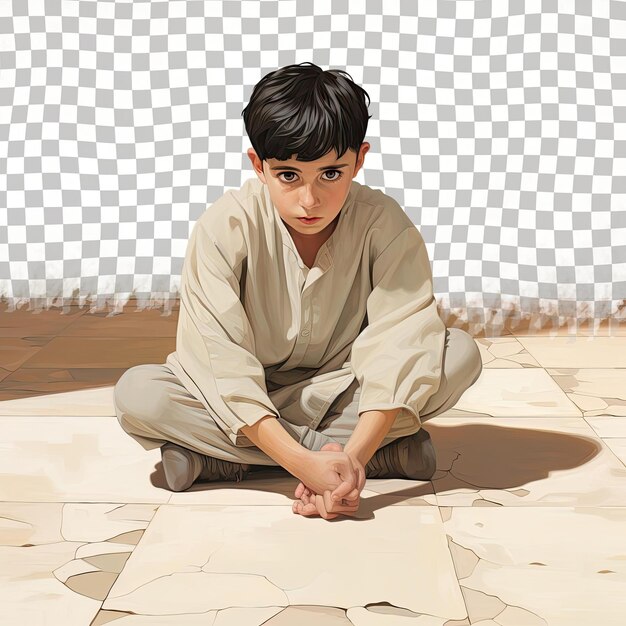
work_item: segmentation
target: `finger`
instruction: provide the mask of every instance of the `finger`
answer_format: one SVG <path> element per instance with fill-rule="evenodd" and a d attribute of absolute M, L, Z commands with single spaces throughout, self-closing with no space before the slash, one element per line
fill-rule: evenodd
<path fill-rule="evenodd" d="M 302 483 L 302 488 L 298 497 L 299 498 L 300 498 L 304 496 L 308 496 L 310 497 L 312 493 L 313 493 L 311 489 Z"/>
<path fill-rule="evenodd" d="M 339 510 L 343 506 L 341 498 L 337 500 L 335 498 L 337 497 L 332 494 L 336 494 L 337 490 L 332 493 L 328 490 L 323 493 L 322 499 L 326 511 L 330 511 L 335 512 Z"/>
<path fill-rule="evenodd" d="M 326 492 L 328 495 L 330 502 L 335 502 L 340 503 L 344 500 L 348 498 L 355 490 L 355 486 L 348 483 L 345 481 L 338 484 L 335 488 L 329 487 Z"/>
<path fill-rule="evenodd" d="M 340 514 L 351 516 L 355 514 L 359 506 L 359 501 L 358 499 L 345 505 L 331 502 L 332 506 L 329 508 L 325 502 L 323 497 L 319 498 L 318 494 L 312 493 L 309 503 L 302 500 L 295 502 L 293 508 L 295 513 L 307 516 L 312 516 L 317 514 L 328 519 L 333 519 Z M 330 491 L 326 492 L 329 496 Z"/>
<path fill-rule="evenodd" d="M 299 501 L 296 512 L 304 516 L 314 516 L 319 515 L 319 513 L 315 504 L 316 503 L 310 502 L 305 504 Z"/>
<path fill-rule="evenodd" d="M 332 500 L 339 502 L 343 498 L 353 491 L 354 487 L 354 483 L 345 480 L 337 487 L 336 487 L 332 493 Z"/>
<path fill-rule="evenodd" d="M 298 486 L 297 486 L 294 494 L 297 499 L 301 497 L 303 493 L 306 489 L 305 485 L 301 482 L 299 482 Z"/>
<path fill-rule="evenodd" d="M 356 471 L 358 477 L 357 480 L 357 488 L 360 492 L 362 491 L 364 487 L 366 482 L 366 478 L 365 471 L 363 466 L 357 466 Z"/>
<path fill-rule="evenodd" d="M 359 506 L 360 502 L 360 494 L 358 490 L 355 492 L 351 492 L 350 496 L 354 493 L 353 497 L 345 497 L 340 500 L 335 502 L 331 497 L 332 508 L 327 510 L 335 512 L 353 512 L 357 510 Z"/>
<path fill-rule="evenodd" d="M 311 516 L 317 514 L 317 510 L 314 504 L 308 503 L 310 504 L 305 504 L 298 500 L 299 501 L 295 501 L 292 507 L 293 512 L 305 516 Z"/>
<path fill-rule="evenodd" d="M 366 482 L 366 478 L 364 468 L 358 463 L 356 463 L 352 466 L 354 467 L 355 479 L 354 487 L 360 492 L 364 487 Z"/>
<path fill-rule="evenodd" d="M 351 485 L 351 489 L 355 485 L 357 476 L 354 465 L 350 458 L 345 462 L 338 462 L 333 465 L 333 469 L 338 475 L 340 479 L 347 484 Z"/>
<path fill-rule="evenodd" d="M 336 515 L 355 516 L 358 509 L 358 503 L 351 505 L 338 505 L 337 503 L 333 503 L 332 509 L 326 509 L 329 515 L 338 516 Z"/>
<path fill-rule="evenodd" d="M 358 508 L 360 503 L 360 499 L 357 498 L 356 500 L 350 500 L 352 501 L 345 500 L 346 504 L 341 506 L 341 512 L 355 512 Z"/>
<path fill-rule="evenodd" d="M 341 505 L 344 506 L 351 508 L 354 507 L 358 507 L 360 501 L 360 497 L 358 496 L 352 499 L 343 499 L 344 504 Z"/>
<path fill-rule="evenodd" d="M 309 503 L 304 506 L 302 510 L 302 514 L 305 516 L 312 516 L 319 515 L 317 508 L 314 503 Z"/>
<path fill-rule="evenodd" d="M 327 490 L 324 493 L 322 500 L 326 512 L 331 513 L 344 513 L 357 511 L 358 506 L 358 502 L 349 502 L 344 499 L 336 502 L 332 500 L 331 492 Z"/>
<path fill-rule="evenodd" d="M 348 501 L 352 501 L 358 498 L 360 494 L 360 491 L 356 488 L 344 496 L 343 500 Z"/>
<path fill-rule="evenodd" d="M 330 499 L 330 492 L 326 491 L 324 495 L 315 494 L 315 502 L 317 510 L 321 516 L 325 519 L 333 519 L 339 515 L 336 513 L 329 512 L 325 504 L 325 498 Z"/>

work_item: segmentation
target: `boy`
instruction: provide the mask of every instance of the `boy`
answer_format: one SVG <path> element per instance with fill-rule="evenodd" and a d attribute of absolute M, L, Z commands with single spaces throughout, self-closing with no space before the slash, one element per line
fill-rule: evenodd
<path fill-rule="evenodd" d="M 472 337 L 458 329 L 447 329 L 437 313 L 427 252 L 419 231 L 393 198 L 352 180 L 361 168 L 370 143 L 363 142 L 368 122 L 367 93 L 340 70 L 324 70 L 309 62 L 287 66 L 265 75 L 255 87 L 242 117 L 253 148 L 247 151 L 256 175 L 237 190 L 229 190 L 201 215 L 191 233 L 181 278 L 180 309 L 175 350 L 163 364 L 145 364 L 127 370 L 115 387 L 116 410 L 121 426 L 146 449 L 161 446 L 165 478 L 171 490 L 185 490 L 197 479 L 241 479 L 258 466 L 279 465 L 299 479 L 293 512 L 330 518 L 356 512 L 366 478 L 398 477 L 429 480 L 435 470 L 435 452 L 422 422 L 453 406 L 483 370 L 479 351 Z"/>

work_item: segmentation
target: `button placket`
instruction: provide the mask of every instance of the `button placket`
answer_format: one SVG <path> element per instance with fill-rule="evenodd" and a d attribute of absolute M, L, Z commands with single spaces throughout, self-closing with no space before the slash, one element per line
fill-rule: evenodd
<path fill-rule="evenodd" d="M 312 291 L 314 287 L 314 283 L 318 280 L 329 270 L 332 265 L 332 260 L 327 250 L 321 257 L 319 265 L 313 266 L 307 273 L 301 290 L 300 299 L 300 321 L 301 327 L 297 337 L 293 352 L 289 360 L 289 366 L 296 366 L 301 363 L 307 351 L 310 342 L 312 331 L 312 314 L 311 305 Z"/>
<path fill-rule="evenodd" d="M 310 336 L 311 331 L 310 324 L 310 294 L 303 297 L 301 305 L 301 330 L 300 335 L 305 338 Z"/>

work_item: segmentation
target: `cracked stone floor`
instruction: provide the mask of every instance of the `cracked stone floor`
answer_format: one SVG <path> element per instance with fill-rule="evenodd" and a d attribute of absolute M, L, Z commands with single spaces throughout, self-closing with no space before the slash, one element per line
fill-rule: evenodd
<path fill-rule="evenodd" d="M 451 410 L 425 423 L 438 454 L 438 470 L 431 481 L 367 480 L 358 515 L 329 521 L 292 514 L 291 505 L 297 480 L 286 472 L 269 470 L 243 482 L 197 483 L 187 492 L 173 493 L 164 487 L 159 448 L 147 452 L 121 429 L 115 416 L 112 384 L 66 390 L 63 386 L 42 387 L 38 372 L 44 367 L 56 382 L 78 380 L 77 370 L 87 367 L 62 341 L 88 340 L 88 334 L 55 332 L 55 338 L 33 331 L 29 337 L 11 333 L 4 314 L 4 354 L 13 356 L 0 389 L 7 393 L 0 403 L 0 599 L 4 623 L 36 625 L 237 625 L 480 626 L 624 626 L 626 620 L 626 333 L 623 326 L 607 334 L 546 333 L 475 338 L 485 363 L 482 375 Z M 96 359 L 95 368 L 121 368 L 110 356 Z M 148 351 L 145 347 L 137 362 L 163 362 Z M 26 393 L 29 377 L 37 393 Z"/>

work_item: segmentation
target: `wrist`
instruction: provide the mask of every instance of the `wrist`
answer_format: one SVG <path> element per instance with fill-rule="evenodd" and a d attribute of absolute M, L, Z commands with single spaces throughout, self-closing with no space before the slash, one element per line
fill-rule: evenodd
<path fill-rule="evenodd" d="M 292 475 L 300 479 L 301 481 L 301 471 L 303 468 L 308 466 L 312 452 L 294 440 L 292 440 L 293 442 L 284 447 L 276 457 L 280 465 Z"/>
<path fill-rule="evenodd" d="M 346 444 L 344 451 L 352 457 L 358 459 L 364 468 L 371 458 L 372 458 L 392 426 L 400 410 L 400 408 L 385 410 L 369 410 L 359 413 L 359 419 L 355 428 L 349 440 Z"/>
<path fill-rule="evenodd" d="M 298 476 L 299 470 L 306 461 L 310 451 L 293 438 L 273 415 L 269 415 L 257 421 L 254 425 L 241 427 L 241 431 L 258 447 L 292 475 Z"/>
<path fill-rule="evenodd" d="M 286 468 L 292 476 L 296 477 L 300 482 L 306 486 L 310 480 L 310 471 L 307 475 L 307 470 L 311 467 L 314 451 L 310 450 L 303 446 L 302 445 L 302 450 L 299 450 L 295 461 L 290 468 Z"/>
<path fill-rule="evenodd" d="M 350 447 L 349 442 L 344 448 L 344 452 L 352 459 L 356 459 L 361 464 L 365 467 L 365 466 L 369 460 L 369 458 L 366 459 L 362 451 L 358 450 L 354 445 Z"/>

